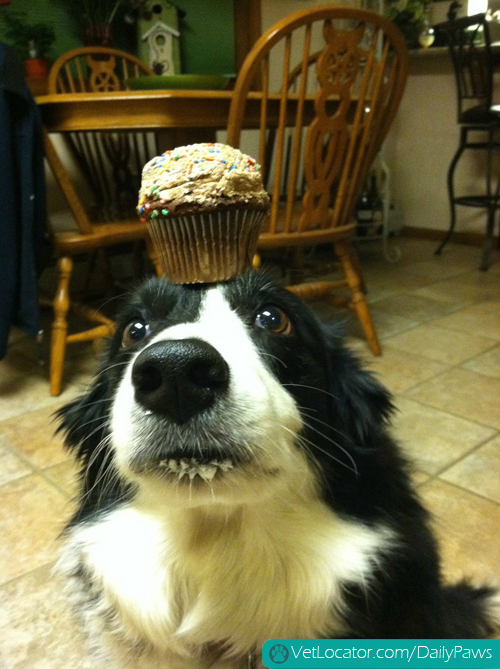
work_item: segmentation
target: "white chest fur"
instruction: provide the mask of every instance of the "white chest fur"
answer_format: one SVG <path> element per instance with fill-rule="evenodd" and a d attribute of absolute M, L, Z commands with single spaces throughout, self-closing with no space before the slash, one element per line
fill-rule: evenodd
<path fill-rule="evenodd" d="M 151 647 L 184 655 L 194 653 L 208 643 L 225 644 L 235 653 L 242 655 L 269 638 L 312 637 L 345 633 L 341 622 L 342 586 L 351 583 L 366 584 L 382 554 L 388 550 L 392 532 L 386 528 L 371 528 L 338 518 L 317 499 L 298 505 L 253 505 L 224 511 L 223 507 L 206 511 L 195 509 L 179 509 L 159 514 L 136 503 L 115 510 L 96 522 L 75 528 L 68 540 L 61 563 L 62 571 L 70 574 L 78 564 L 82 566 L 100 600 L 99 611 L 114 612 L 114 626 L 132 643 L 144 642 Z"/>

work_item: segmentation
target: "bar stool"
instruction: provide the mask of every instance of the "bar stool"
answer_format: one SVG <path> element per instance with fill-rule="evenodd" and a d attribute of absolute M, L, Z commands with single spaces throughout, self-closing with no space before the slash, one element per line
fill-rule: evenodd
<path fill-rule="evenodd" d="M 493 191 L 492 157 L 494 149 L 500 148 L 500 142 L 496 141 L 495 133 L 500 127 L 500 105 L 492 105 L 493 73 L 493 60 L 488 25 L 485 14 L 473 15 L 440 24 L 434 28 L 444 35 L 448 45 L 456 77 L 458 109 L 458 122 L 460 126 L 460 143 L 448 170 L 447 180 L 451 214 L 450 227 L 445 237 L 434 253 L 440 255 L 444 247 L 451 237 L 455 227 L 457 205 L 482 208 L 487 209 L 487 224 L 480 269 L 484 271 L 489 269 L 495 221 L 496 210 L 500 208 L 500 178 Z M 466 149 L 485 150 L 487 155 L 486 194 L 474 195 L 455 196 L 454 183 L 454 173 L 460 158 Z M 469 133 L 476 133 L 476 138 L 469 139 Z M 477 140 L 477 132 L 481 136 Z"/>

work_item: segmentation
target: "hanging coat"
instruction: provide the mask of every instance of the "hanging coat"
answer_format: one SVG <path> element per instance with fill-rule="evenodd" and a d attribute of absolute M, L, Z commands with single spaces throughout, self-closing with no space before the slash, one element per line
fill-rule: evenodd
<path fill-rule="evenodd" d="M 45 185 L 41 123 L 38 108 L 24 80 L 23 68 L 9 47 L 0 43 L 0 359 L 5 355 L 10 326 L 15 325 L 35 336 L 40 329 L 40 321 L 37 297 L 37 278 L 49 256 L 50 248 L 45 225 Z"/>

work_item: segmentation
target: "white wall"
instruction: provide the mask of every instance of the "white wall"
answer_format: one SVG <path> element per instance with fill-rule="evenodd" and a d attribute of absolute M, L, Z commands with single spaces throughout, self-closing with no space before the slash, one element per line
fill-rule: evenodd
<path fill-rule="evenodd" d="M 385 146 L 385 156 L 392 172 L 393 198 L 401 207 L 404 218 L 404 225 L 422 228 L 447 229 L 450 217 L 446 181 L 447 170 L 459 143 L 459 127 L 457 123 L 456 88 L 451 64 L 448 54 L 412 55 L 409 77 L 401 105 Z M 455 195 L 478 193 L 485 188 L 485 152 L 466 151 L 459 162 L 455 175 Z M 461 207 L 457 207 L 457 232 L 484 232 L 486 218 L 483 210 Z M 500 174 L 496 165 L 496 175 Z"/>

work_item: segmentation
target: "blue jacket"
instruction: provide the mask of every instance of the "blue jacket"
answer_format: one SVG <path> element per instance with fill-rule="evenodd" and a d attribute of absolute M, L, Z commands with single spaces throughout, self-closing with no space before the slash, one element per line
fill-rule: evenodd
<path fill-rule="evenodd" d="M 40 323 L 37 296 L 37 278 L 47 259 L 49 246 L 45 223 L 45 186 L 41 124 L 39 113 L 33 98 L 24 80 L 22 67 L 10 48 L 0 43 L 0 359 L 5 355 L 9 330 L 13 324 L 34 335 L 40 330 Z"/>

